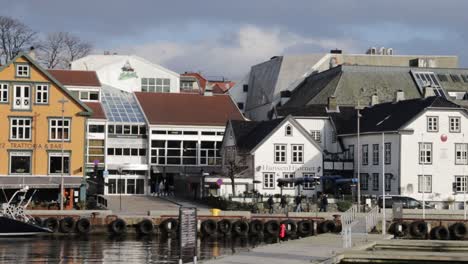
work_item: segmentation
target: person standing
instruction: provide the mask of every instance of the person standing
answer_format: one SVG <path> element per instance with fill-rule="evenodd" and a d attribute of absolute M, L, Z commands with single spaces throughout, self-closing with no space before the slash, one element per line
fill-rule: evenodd
<path fill-rule="evenodd" d="M 320 206 L 319 212 L 324 212 L 325 208 L 324 210 L 324 194 L 321 194 L 319 198 L 319 202 Z"/>
<path fill-rule="evenodd" d="M 323 201 L 323 206 L 324 212 L 327 212 L 328 200 L 328 195 L 326 194 L 324 194 Z"/>
<path fill-rule="evenodd" d="M 274 207 L 274 202 L 273 197 L 274 196 L 270 195 L 267 201 L 267 202 L 269 209 L 269 213 L 272 214 L 273 214 L 274 210 L 273 205 Z"/>
<path fill-rule="evenodd" d="M 165 188 L 164 190 L 165 186 L 163 180 L 161 180 L 159 184 L 159 188 L 160 196 L 164 196 L 165 192 Z"/>
<path fill-rule="evenodd" d="M 301 195 L 297 195 L 295 199 L 295 201 L 296 207 L 295 212 L 302 212 L 302 208 L 301 203 L 302 203 L 302 199 Z"/>
<path fill-rule="evenodd" d="M 287 214 L 287 203 L 286 198 L 283 194 L 283 196 L 281 196 L 280 204 L 283 212 L 286 214 Z"/>

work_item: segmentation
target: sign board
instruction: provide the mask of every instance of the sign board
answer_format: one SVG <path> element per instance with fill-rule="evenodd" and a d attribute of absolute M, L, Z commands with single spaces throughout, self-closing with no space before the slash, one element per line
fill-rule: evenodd
<path fill-rule="evenodd" d="M 402 219 L 403 217 L 403 204 L 401 203 L 393 203 L 392 207 L 393 211 L 393 219 Z"/>
<path fill-rule="evenodd" d="M 217 185 L 220 186 L 223 184 L 223 180 L 222 179 L 218 179 L 216 182 Z"/>
<path fill-rule="evenodd" d="M 197 208 L 180 207 L 179 212 L 179 234 L 180 234 L 179 238 L 180 246 L 180 259 L 179 264 L 183 256 L 189 257 L 193 257 L 196 263 L 197 236 Z M 190 254 L 192 256 L 187 256 Z"/>
<path fill-rule="evenodd" d="M 109 171 L 108 170 L 104 170 L 103 173 L 103 177 L 106 178 L 109 176 Z"/>

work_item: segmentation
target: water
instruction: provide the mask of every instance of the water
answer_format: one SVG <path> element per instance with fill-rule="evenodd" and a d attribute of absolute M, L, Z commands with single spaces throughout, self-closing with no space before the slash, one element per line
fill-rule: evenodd
<path fill-rule="evenodd" d="M 179 257 L 179 241 L 173 238 L 152 236 L 148 237 L 138 237 L 130 234 L 123 237 L 93 236 L 86 237 L 78 236 L 45 236 L 22 238 L 0 238 L 0 263 L 27 263 L 31 262 L 40 263 L 159 263 L 178 263 Z M 253 237 L 245 238 L 238 237 L 234 238 L 206 238 L 199 241 L 197 251 L 199 260 L 208 259 L 219 256 L 233 254 L 237 252 L 241 252 L 265 243 L 275 243 L 277 238 L 263 238 Z M 183 256 L 184 262 L 189 262 L 193 259 L 187 254 Z"/>

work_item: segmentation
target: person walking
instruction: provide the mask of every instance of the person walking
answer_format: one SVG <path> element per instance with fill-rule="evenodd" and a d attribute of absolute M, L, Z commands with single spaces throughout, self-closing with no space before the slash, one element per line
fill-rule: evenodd
<path fill-rule="evenodd" d="M 159 184 L 159 191 L 160 195 L 158 196 L 164 196 L 165 192 L 165 188 L 164 190 L 165 186 L 163 180 L 161 180 Z"/>
<path fill-rule="evenodd" d="M 273 205 L 274 207 L 274 202 L 273 197 L 274 196 L 270 195 L 267 201 L 268 206 L 269 210 L 269 213 L 272 214 L 273 214 L 274 210 Z"/>
<path fill-rule="evenodd" d="M 327 212 L 328 200 L 328 195 L 326 194 L 324 194 L 322 199 L 323 207 L 323 212 Z"/>
<path fill-rule="evenodd" d="M 319 212 L 324 212 L 325 208 L 324 207 L 324 194 L 321 194 L 319 198 L 319 202 L 320 206 Z"/>
<path fill-rule="evenodd" d="M 281 196 L 280 205 L 282 209 L 282 210 L 286 215 L 287 213 L 287 203 L 286 198 L 283 194 L 283 196 Z"/>
<path fill-rule="evenodd" d="M 295 201 L 296 207 L 295 212 L 302 212 L 302 204 L 301 206 L 302 201 L 302 197 L 301 195 L 297 195 L 295 199 Z"/>

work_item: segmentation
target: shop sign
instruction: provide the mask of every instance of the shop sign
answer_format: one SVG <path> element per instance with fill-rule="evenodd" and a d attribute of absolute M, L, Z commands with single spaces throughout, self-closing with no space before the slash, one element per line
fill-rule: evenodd
<path fill-rule="evenodd" d="M 0 143 L 0 149 L 49 149 L 61 149 L 62 145 L 61 143 L 54 143 L 40 144 L 24 142 L 11 142 L 7 143 Z"/>
<path fill-rule="evenodd" d="M 318 168 L 314 167 L 308 167 L 297 165 L 261 165 L 257 167 L 257 171 L 279 172 L 291 172 L 295 171 L 302 172 L 316 172 Z"/>

